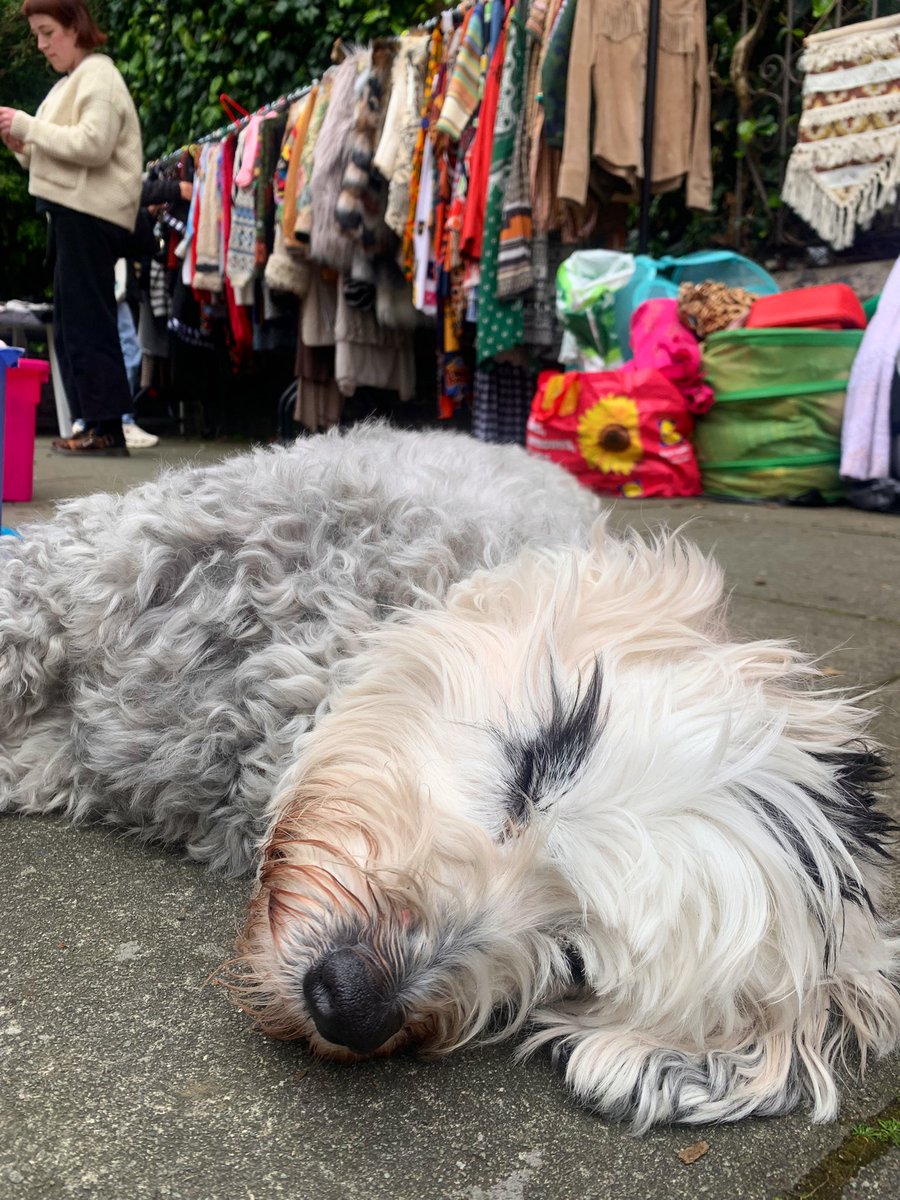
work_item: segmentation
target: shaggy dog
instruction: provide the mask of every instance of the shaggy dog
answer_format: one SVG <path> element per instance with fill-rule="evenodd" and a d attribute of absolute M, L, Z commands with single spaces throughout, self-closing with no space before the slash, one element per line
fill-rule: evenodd
<path fill-rule="evenodd" d="M 98 496 L 64 505 L 57 519 L 0 548 L 0 809 L 99 816 L 147 838 L 183 844 L 193 858 L 239 873 L 259 854 L 256 884 L 231 986 L 267 1033 L 303 1039 L 334 1059 L 389 1053 L 408 1042 L 440 1054 L 473 1039 L 527 1032 L 522 1052 L 550 1043 L 571 1088 L 588 1106 L 644 1129 L 658 1121 L 702 1122 L 784 1112 L 806 1097 L 818 1121 L 836 1115 L 838 1064 L 889 1052 L 899 1041 L 898 944 L 883 922 L 887 820 L 873 805 L 882 760 L 863 739 L 867 715 L 835 690 L 812 690 L 817 670 L 782 642 L 733 643 L 723 626 L 721 571 L 686 542 L 611 537 L 592 497 L 564 474 L 511 448 L 491 448 L 451 434 L 400 434 L 377 426 L 232 459 L 215 468 L 171 474 L 122 498 Z"/>

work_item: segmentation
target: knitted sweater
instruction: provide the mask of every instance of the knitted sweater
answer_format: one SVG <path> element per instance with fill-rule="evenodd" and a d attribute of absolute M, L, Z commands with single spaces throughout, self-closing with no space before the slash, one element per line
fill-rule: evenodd
<path fill-rule="evenodd" d="M 25 152 L 17 157 L 29 170 L 29 191 L 33 196 L 100 218 L 131 231 L 134 227 L 140 200 L 143 161 L 139 120 L 127 86 L 110 58 L 101 54 L 90 54 L 70 73 L 59 80 L 45 98 L 34 117 L 19 110 L 12 121 L 12 135 L 25 143 Z"/>

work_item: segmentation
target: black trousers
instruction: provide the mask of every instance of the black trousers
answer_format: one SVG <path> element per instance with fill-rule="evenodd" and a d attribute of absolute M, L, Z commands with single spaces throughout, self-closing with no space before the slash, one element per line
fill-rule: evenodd
<path fill-rule="evenodd" d="M 116 420 L 131 409 L 131 395 L 118 334 L 114 271 L 116 260 L 129 252 L 132 236 L 128 231 L 102 219 L 54 204 L 47 206 L 51 225 L 50 247 L 54 260 L 53 315 L 56 352 L 73 419 L 81 418 L 89 429 L 98 422 Z"/>

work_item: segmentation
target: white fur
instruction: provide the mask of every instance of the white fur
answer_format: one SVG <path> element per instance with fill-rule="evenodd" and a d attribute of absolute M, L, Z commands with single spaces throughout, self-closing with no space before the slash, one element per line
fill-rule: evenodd
<path fill-rule="evenodd" d="M 876 907 L 884 900 L 884 863 L 844 835 L 828 813 L 853 809 L 829 756 L 849 753 L 867 718 L 840 693 L 810 690 L 817 673 L 800 654 L 780 642 L 732 643 L 723 627 L 720 570 L 680 540 L 616 540 L 599 523 L 592 552 L 564 549 L 533 553 L 456 586 L 444 607 L 378 632 L 354 663 L 354 678 L 311 738 L 273 808 L 274 825 L 242 949 L 247 977 L 238 991 L 265 1029 L 284 1036 L 306 1035 L 325 1054 L 345 1054 L 318 1035 L 297 981 L 351 929 L 362 953 L 389 964 L 407 1020 L 385 1051 L 411 1039 L 442 1053 L 474 1037 L 530 1029 L 523 1052 L 551 1043 L 577 1096 L 592 1108 L 631 1120 L 638 1132 L 659 1121 L 704 1122 L 786 1111 L 806 1096 L 816 1121 L 834 1118 L 838 1104 L 835 1071 L 844 1057 L 890 1052 L 900 1036 L 896 940 L 863 902 L 842 899 L 841 888 L 865 888 Z M 599 662 L 603 681 L 596 736 L 580 764 L 537 796 L 523 825 L 509 829 L 506 738 L 527 740 L 546 720 L 556 691 L 571 708 Z M 819 874 L 814 880 L 791 844 L 772 831 L 772 817 L 786 818 Z M 561 948 L 579 951 L 586 979 L 575 982 Z"/>
<path fill-rule="evenodd" d="M 900 1036 L 897 939 L 878 914 L 885 901 L 884 820 L 870 804 L 879 761 L 863 741 L 867 715 L 841 693 L 819 687 L 815 667 L 783 642 L 733 643 L 724 624 L 721 571 L 685 541 L 611 537 L 593 499 L 564 474 L 511 448 L 490 448 L 450 434 L 397 434 L 378 426 L 238 458 L 213 469 L 171 474 L 122 498 L 99 496 L 67 505 L 57 519 L 0 550 L 0 809 L 100 817 L 142 836 L 183 844 L 195 859 L 240 872 L 262 843 L 257 880 L 231 983 L 239 1000 L 272 1035 L 305 1037 L 321 1054 L 352 1059 L 351 1041 L 329 1038 L 328 1008 L 309 987 L 321 965 L 348 951 L 367 985 L 359 1009 L 382 1003 L 401 1015 L 374 1052 L 413 1042 L 440 1054 L 473 1039 L 523 1033 L 522 1053 L 549 1044 L 578 1098 L 643 1130 L 657 1121 L 708 1121 L 787 1111 L 805 1097 L 818 1121 L 836 1115 L 838 1067 L 894 1050 Z M 355 1020 L 358 1002 L 326 991 Z"/>

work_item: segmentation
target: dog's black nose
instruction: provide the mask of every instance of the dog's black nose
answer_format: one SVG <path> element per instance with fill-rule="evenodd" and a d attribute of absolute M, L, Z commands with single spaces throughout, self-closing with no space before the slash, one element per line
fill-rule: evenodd
<path fill-rule="evenodd" d="M 318 1032 L 328 1041 L 361 1054 L 371 1053 L 381 1046 L 400 1029 L 403 1023 L 403 1012 L 390 994 L 387 986 L 352 948 L 342 948 L 328 953 L 307 972 L 303 984 L 305 1000 Z"/>

